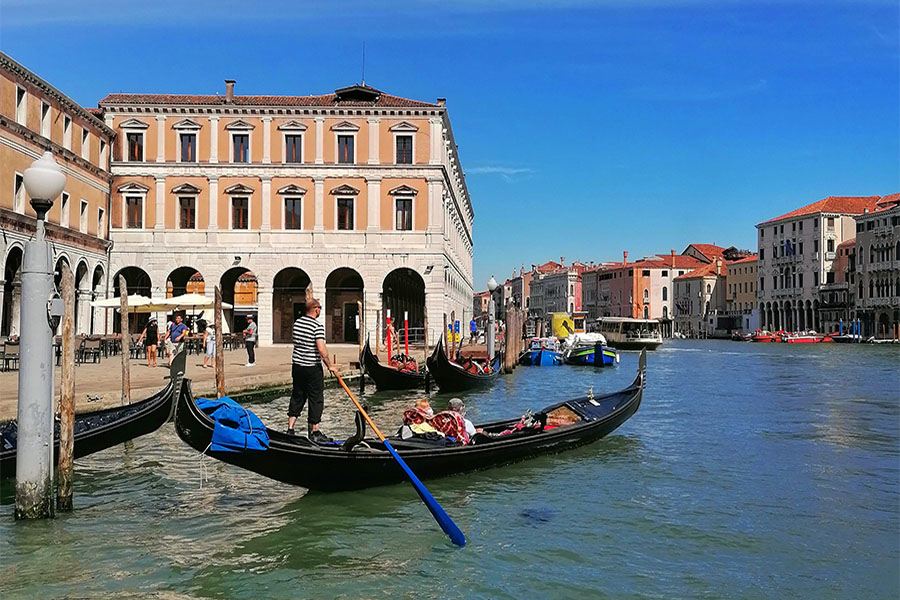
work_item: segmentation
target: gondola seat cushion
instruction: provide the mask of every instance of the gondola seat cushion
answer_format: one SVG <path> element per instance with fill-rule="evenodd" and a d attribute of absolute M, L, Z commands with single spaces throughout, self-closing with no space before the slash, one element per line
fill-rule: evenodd
<path fill-rule="evenodd" d="M 269 437 L 266 427 L 256 415 L 228 397 L 224 397 L 217 399 L 211 399 L 201 398 L 196 400 L 197 406 L 215 422 L 211 441 L 210 450 L 219 451 L 239 452 L 247 450 L 266 450 L 269 446 Z"/>

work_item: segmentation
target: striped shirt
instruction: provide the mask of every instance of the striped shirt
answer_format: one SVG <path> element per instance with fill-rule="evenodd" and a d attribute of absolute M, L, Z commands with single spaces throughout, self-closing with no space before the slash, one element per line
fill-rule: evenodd
<path fill-rule="evenodd" d="M 293 347 L 292 358 L 292 363 L 301 366 L 321 366 L 321 357 L 315 344 L 318 339 L 325 340 L 325 332 L 324 325 L 308 315 L 303 315 L 294 322 L 292 334 Z"/>

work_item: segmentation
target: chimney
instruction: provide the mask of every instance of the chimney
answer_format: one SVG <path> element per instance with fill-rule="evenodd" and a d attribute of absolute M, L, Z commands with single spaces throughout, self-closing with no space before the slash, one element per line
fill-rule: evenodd
<path fill-rule="evenodd" d="M 437 98 L 437 104 L 442 107 L 446 106 L 446 98 Z"/>
<path fill-rule="evenodd" d="M 627 264 L 628 253 L 627 251 L 623 251 L 623 265 Z"/>
<path fill-rule="evenodd" d="M 671 249 L 671 265 L 674 269 L 675 265 L 675 259 L 676 253 L 674 249 Z"/>
<path fill-rule="evenodd" d="M 565 266 L 565 257 L 563 256 L 560 257 L 560 262 L 561 266 Z"/>
<path fill-rule="evenodd" d="M 722 261 L 720 257 L 717 257 L 715 263 L 716 261 L 716 275 L 719 275 L 721 271 Z"/>
<path fill-rule="evenodd" d="M 233 104 L 234 100 L 234 90 L 235 80 L 227 79 L 225 80 L 226 86 L 226 97 L 225 102 L 228 104 Z"/>

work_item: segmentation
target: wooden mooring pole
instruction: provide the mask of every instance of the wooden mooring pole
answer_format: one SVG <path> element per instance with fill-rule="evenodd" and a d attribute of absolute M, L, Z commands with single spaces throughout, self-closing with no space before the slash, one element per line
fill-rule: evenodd
<path fill-rule="evenodd" d="M 75 294 L 73 274 L 68 264 L 63 263 L 62 268 L 61 290 L 64 307 L 61 335 L 62 354 L 60 401 L 59 405 L 60 419 L 57 496 L 56 508 L 60 512 L 69 512 L 73 510 L 73 472 L 74 426 L 75 345 L 74 328 Z"/>
<path fill-rule="evenodd" d="M 120 299 L 120 320 L 121 348 L 122 388 L 121 403 L 123 406 L 131 403 L 130 384 L 130 332 L 128 324 L 128 293 L 126 281 L 123 275 L 119 275 L 118 279 L 119 283 Z"/>
<path fill-rule="evenodd" d="M 224 366 L 224 342 L 222 332 L 222 293 L 219 286 L 215 286 L 214 297 L 214 318 L 215 340 L 215 357 L 214 359 L 217 396 L 220 398 L 226 396 Z"/>
<path fill-rule="evenodd" d="M 455 326 L 456 322 L 455 315 L 456 315 L 455 310 L 450 312 L 450 325 L 451 347 L 451 352 L 450 356 L 451 360 L 456 360 L 456 341 Z"/>

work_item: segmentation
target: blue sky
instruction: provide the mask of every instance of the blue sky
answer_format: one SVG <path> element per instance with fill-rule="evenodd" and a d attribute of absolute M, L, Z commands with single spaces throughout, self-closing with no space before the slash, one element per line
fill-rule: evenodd
<path fill-rule="evenodd" d="M 446 97 L 475 211 L 475 285 L 479 290 L 492 272 L 500 280 L 517 267 L 559 258 L 601 261 L 683 249 L 690 241 L 754 248 L 756 223 L 830 195 L 881 195 L 900 191 L 900 44 L 898 7 L 895 1 L 756 2 L 561 0 L 442 0 L 387 2 L 232 2 L 2 0 L 0 4 L 0 48 L 88 107 L 110 92 L 214 93 L 223 91 L 223 78 L 237 79 L 237 93 L 322 94 L 361 80 L 361 45 L 366 42 L 366 82 L 389 93 L 424 100 Z"/>

